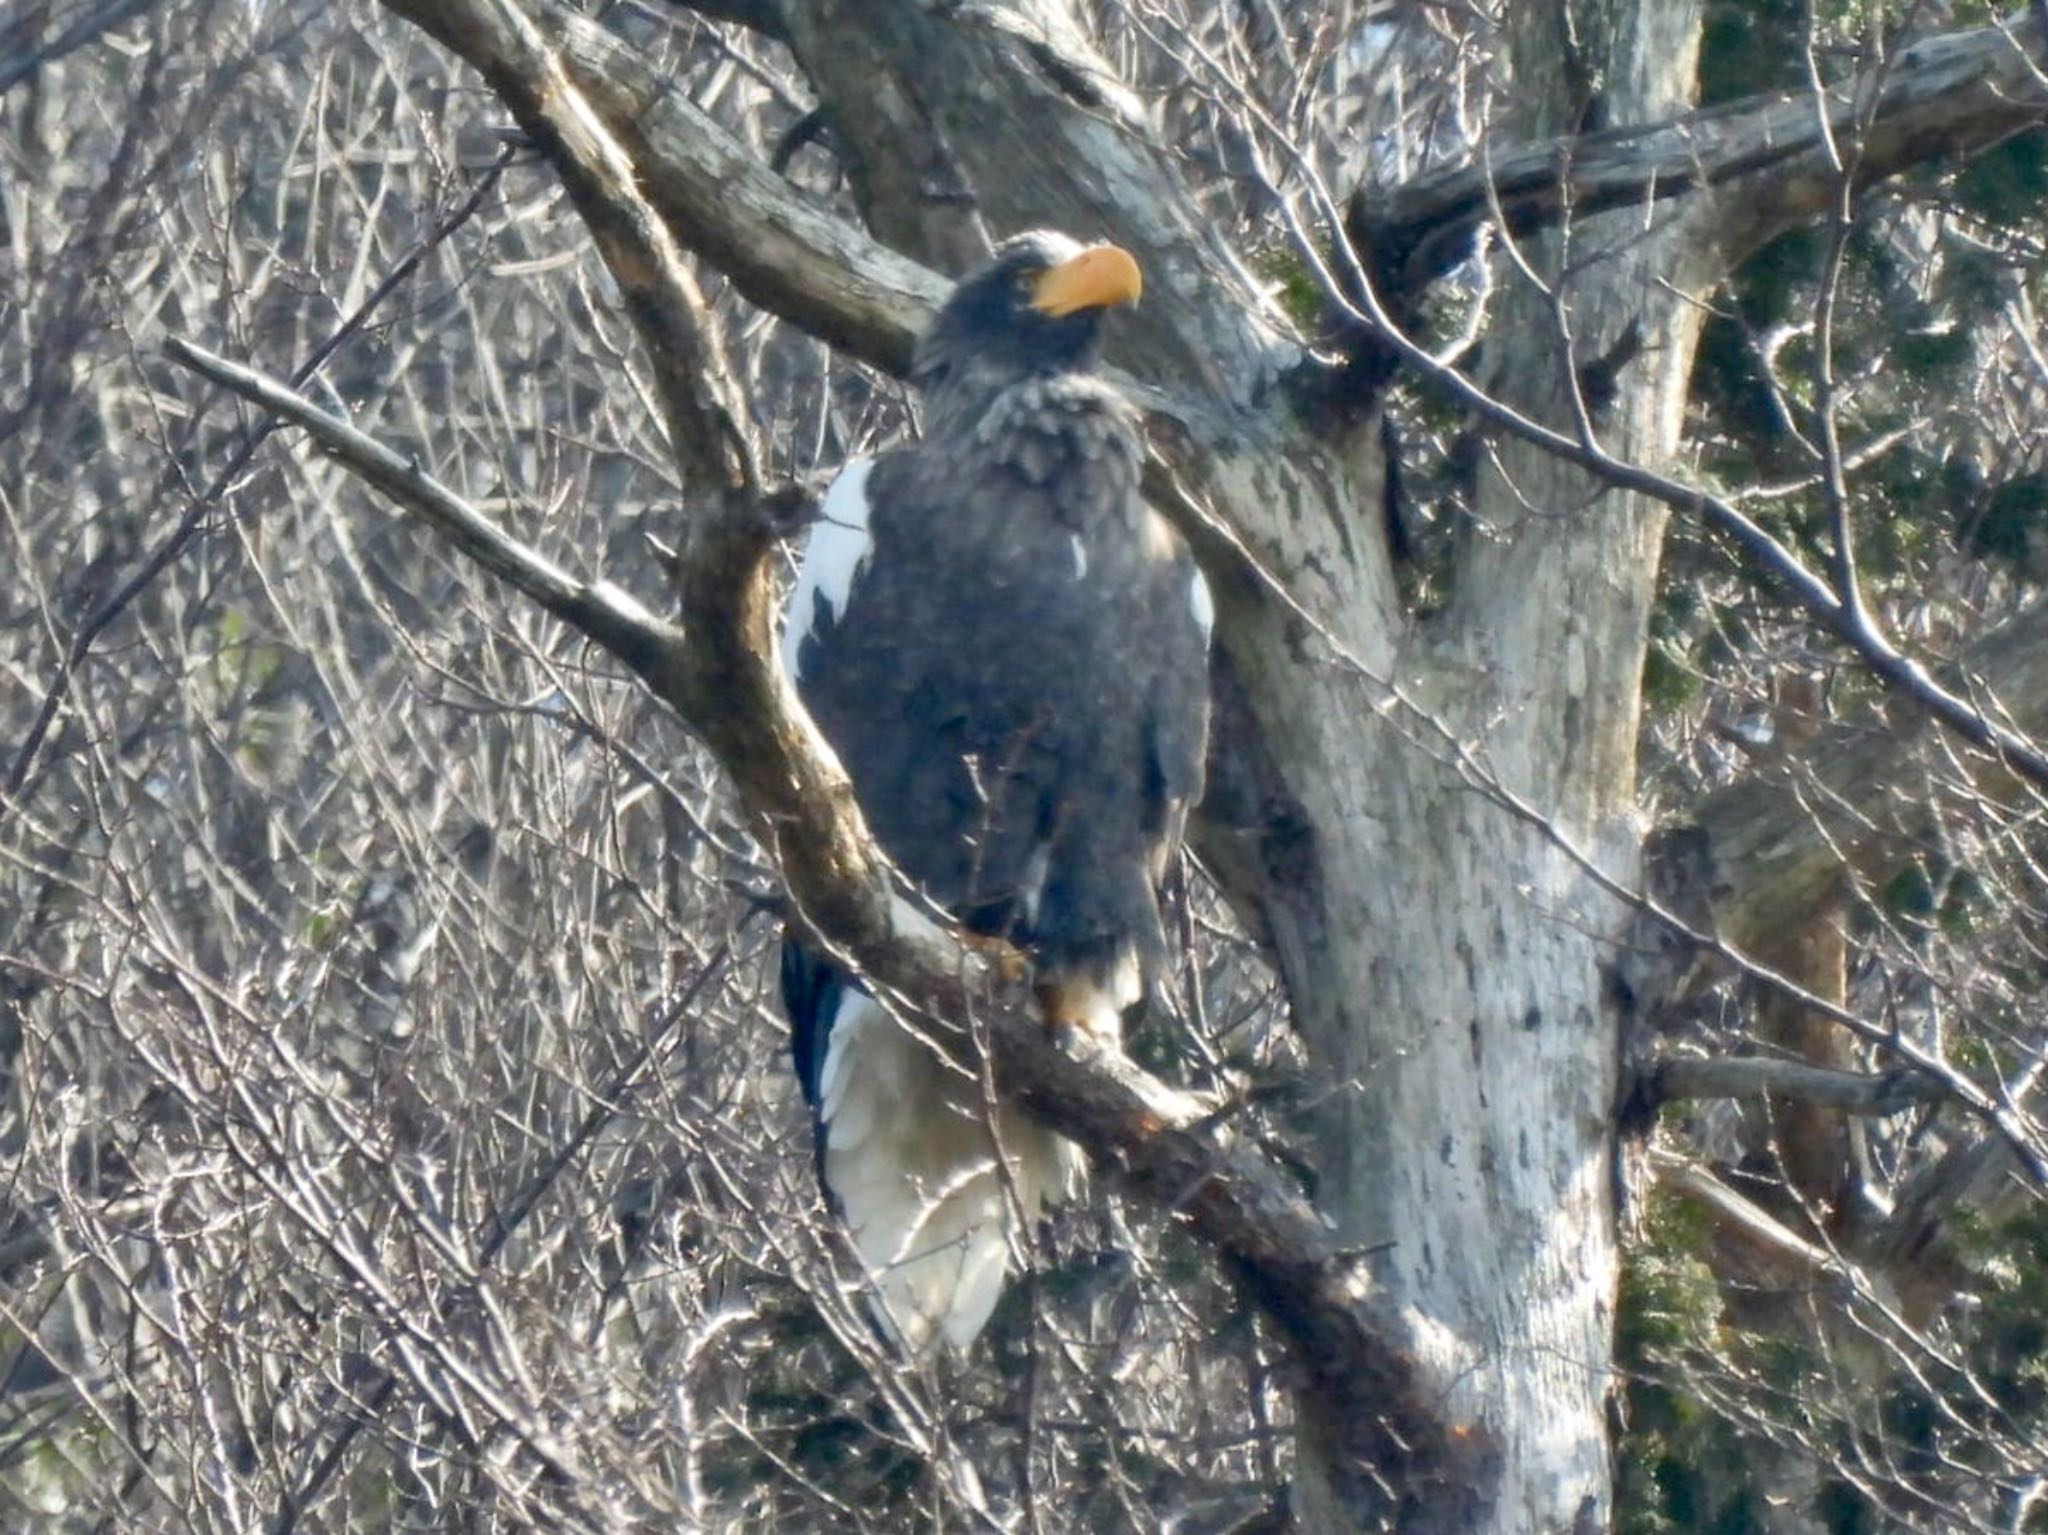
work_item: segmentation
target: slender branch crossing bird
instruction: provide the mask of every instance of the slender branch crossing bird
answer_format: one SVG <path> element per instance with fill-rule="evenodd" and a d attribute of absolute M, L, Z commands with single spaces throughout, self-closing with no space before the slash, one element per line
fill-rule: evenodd
<path fill-rule="evenodd" d="M 1013 237 L 951 293 L 915 352 L 912 377 L 925 427 L 922 440 L 845 466 L 807 539 L 782 641 L 783 662 L 848 774 L 878 843 L 926 896 L 972 932 L 1005 938 L 1028 954 L 1047 1025 L 1111 1044 L 1167 957 L 1158 890 L 1203 782 L 1208 716 L 1209 594 L 1182 538 L 1140 498 L 1141 434 L 1136 408 L 1094 370 L 1104 314 L 1140 297 L 1140 269 L 1125 251 L 1042 232 Z M 1078 1150 L 1013 1106 L 987 1103 L 978 1080 L 901 1024 L 839 966 L 789 937 L 781 967 L 797 1068 L 814 1117 L 820 1174 L 873 1281 L 884 1325 L 912 1351 L 971 1344 L 996 1304 L 1019 1229 L 1078 1182 Z"/>

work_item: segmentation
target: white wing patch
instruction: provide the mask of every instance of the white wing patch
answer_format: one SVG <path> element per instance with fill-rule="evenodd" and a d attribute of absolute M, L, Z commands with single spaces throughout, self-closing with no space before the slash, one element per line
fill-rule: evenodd
<path fill-rule="evenodd" d="M 1207 581 L 1198 566 L 1192 573 L 1189 597 L 1190 607 L 1203 636 L 1205 643 L 1211 636 L 1214 620 L 1214 609 L 1212 596 Z"/>
<path fill-rule="evenodd" d="M 850 983 L 838 999 L 827 1040 L 827 1051 L 818 1086 L 818 1116 L 831 1127 L 833 1143 L 845 1149 L 861 1142 L 872 1130 L 873 1105 L 864 1105 L 865 1116 L 849 1112 L 845 1101 L 849 1062 L 858 1052 L 860 1039 L 873 1019 L 886 1019 L 872 999 Z"/>
<path fill-rule="evenodd" d="M 844 613 L 853 585 L 872 553 L 866 484 L 875 460 L 864 458 L 851 461 L 830 485 L 819 518 L 805 537 L 797 583 L 788 605 L 780 650 L 784 671 L 793 681 L 800 676 L 800 650 L 815 624 L 821 602 L 834 620 Z"/>
<path fill-rule="evenodd" d="M 1033 849 L 1027 861 L 1020 883 L 1020 894 L 1027 921 L 1036 923 L 1049 873 L 1051 846 L 1041 841 Z"/>
<path fill-rule="evenodd" d="M 1076 580 L 1082 580 L 1086 577 L 1089 563 L 1086 546 L 1079 534 L 1072 534 L 1070 538 Z"/>

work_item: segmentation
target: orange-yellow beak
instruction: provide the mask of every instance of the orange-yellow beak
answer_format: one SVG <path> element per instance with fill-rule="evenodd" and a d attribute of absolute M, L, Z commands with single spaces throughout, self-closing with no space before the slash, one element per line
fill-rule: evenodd
<path fill-rule="evenodd" d="M 1066 261 L 1045 271 L 1036 281 L 1031 302 L 1035 309 L 1055 319 L 1084 310 L 1137 302 L 1142 292 L 1142 277 L 1136 261 L 1126 250 L 1112 244 L 1099 244 L 1087 248 Z"/>

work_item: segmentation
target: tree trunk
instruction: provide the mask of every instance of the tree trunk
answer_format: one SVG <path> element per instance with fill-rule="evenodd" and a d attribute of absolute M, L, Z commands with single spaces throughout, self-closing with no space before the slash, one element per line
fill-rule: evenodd
<path fill-rule="evenodd" d="M 1604 1529 L 1610 1501 L 1607 1398 L 1618 1256 L 1612 1130 L 1620 1025 L 1603 972 L 1627 916 L 1591 871 L 1633 885 L 1639 871 L 1633 770 L 1640 671 L 1664 514 L 1525 447 L 1502 445 L 1483 484 L 1448 611 L 1421 623 L 1401 615 L 1379 514 L 1382 459 L 1374 431 L 1309 431 L 1262 384 L 1284 361 L 1243 292 L 1189 272 L 1200 220 L 1113 99 L 1081 101 L 1071 86 L 1091 65 L 1069 53 L 1057 74 L 1003 30 L 976 34 L 910 6 L 887 6 L 854 29 L 831 0 L 788 6 L 789 35 L 854 163 L 865 212 L 883 236 L 940 265 L 959 261 L 957 225 L 933 214 L 952 189 L 969 186 L 995 234 L 1034 222 L 1115 231 L 1167 277 L 1154 325 L 1125 358 L 1141 374 L 1184 383 L 1190 352 L 1233 407 L 1230 433 L 1193 430 L 1203 492 L 1287 592 L 1224 580 L 1220 629 L 1250 717 L 1232 745 L 1258 760 L 1256 850 L 1218 860 L 1241 872 L 1320 1073 L 1337 1084 L 1313 1114 L 1325 1207 L 1409 1317 L 1409 1346 L 1498 1470 L 1497 1505 L 1481 1527 L 1501 1533 Z M 1572 372 L 1634 333 L 1644 344 L 1599 432 L 1623 457 L 1658 464 L 1675 448 L 1697 317 L 1670 285 L 1701 209 L 1646 235 L 1641 209 L 1610 214 L 1528 245 L 1522 255 L 1541 272 L 1571 271 L 1563 302 L 1513 279 L 1488 343 L 1500 395 L 1549 424 L 1571 428 Z M 1615 121 L 1642 121 L 1684 106 L 1692 83 L 1698 7 L 1690 0 L 1518 8 L 1511 48 L 1528 135 L 1567 131 L 1602 109 Z M 1297 1514 L 1307 1530 L 1355 1528 L 1343 1470 L 1318 1450 L 1340 1437 L 1307 1399 Z M 1059 6 L 1013 7 L 1066 49 L 1077 35 Z M 1543 826 L 1521 819 L 1472 782 L 1475 771 L 1542 813 Z M 1006 140 L 1003 125 L 1030 125 L 1031 145 Z M 1056 159 L 1064 180 L 1018 171 Z"/>
<path fill-rule="evenodd" d="M 1116 237 L 1141 255 L 1149 291 L 1115 361 L 1155 388 L 1146 403 L 1181 522 L 1212 559 L 1228 688 L 1218 781 L 1232 790 L 1205 834 L 1211 860 L 1272 950 L 1320 1076 L 1333 1085 L 1311 1111 L 1324 1210 L 1367 1264 L 1403 1361 L 1419 1368 L 1474 1462 L 1471 1500 L 1394 1489 L 1405 1527 L 1523 1533 L 1605 1529 L 1611 1519 L 1608 1400 L 1619 1259 L 1615 1122 L 1624 990 L 1612 977 L 1635 915 L 1613 892 L 1642 887 L 1634 764 L 1646 630 L 1667 511 L 1513 435 L 1488 443 L 1442 611 L 1423 618 L 1402 612 L 1382 515 L 1382 439 L 1353 404 L 1297 411 L 1319 368 L 1287 336 L 1064 0 L 938 10 L 913 0 L 785 0 L 782 33 L 815 86 L 871 228 L 902 250 L 947 270 L 965 265 L 985 237 L 1039 224 Z M 1677 449 L 1704 293 L 1730 251 L 1758 230 L 1755 200 L 1723 208 L 1714 189 L 1669 202 L 1653 180 L 1633 205 L 1615 194 L 1496 255 L 1483 383 L 1507 407 L 1627 463 L 1663 467 Z M 1558 186 L 1573 186 L 1572 134 L 1668 117 L 1688 104 L 1697 56 L 1699 0 L 1548 0 L 1509 11 L 1503 53 L 1518 118 L 1487 134 L 1488 150 L 1511 158 L 1510 138 L 1556 145 Z M 1340 1413 L 1306 1390 L 1296 1508 L 1306 1530 L 1373 1526 Z M 1544 202 L 1525 169 L 1518 197 Z"/>
<path fill-rule="evenodd" d="M 1267 892 L 1304 939 L 1280 946 L 1297 1020 L 1322 1073 L 1340 1083 L 1319 1114 L 1324 1205 L 1351 1241 L 1376 1249 L 1375 1276 L 1425 1320 L 1417 1335 L 1456 1415 L 1475 1423 L 1498 1454 L 1498 1504 L 1485 1528 L 1502 1533 L 1605 1530 L 1611 1513 L 1607 1402 L 1618 1260 L 1613 1112 L 1621 1024 L 1605 974 L 1627 917 L 1586 865 L 1628 889 L 1639 880 L 1634 778 L 1640 675 L 1664 513 L 1636 497 L 1608 492 L 1554 458 L 1514 442 L 1499 444 L 1483 475 L 1448 609 L 1402 635 L 1388 670 L 1412 705 L 1447 731 L 1442 737 L 1401 705 L 1374 715 L 1355 680 L 1269 652 L 1254 663 L 1266 737 L 1313 833 L 1315 885 Z M 1642 212 L 1602 216 L 1519 252 L 1548 283 L 1569 271 L 1559 302 L 1514 275 L 1488 340 L 1493 388 L 1528 414 L 1570 431 L 1574 374 L 1635 331 L 1643 344 L 1595 429 L 1612 451 L 1633 462 L 1666 463 L 1677 441 L 1698 316 L 1682 296 L 1697 209 L 1646 235 Z M 1512 52 L 1521 100 L 1541 104 L 1528 132 L 1563 131 L 1593 106 L 1581 96 L 1597 80 L 1612 121 L 1643 121 L 1681 107 L 1692 85 L 1697 8 L 1677 3 L 1607 8 L 1520 7 Z M 1297 1497 L 1305 1529 L 1344 1528 L 1309 1435 Z M 1544 817 L 1536 826 L 1472 785 L 1474 768 Z M 1301 743 L 1299 722 L 1322 723 L 1327 739 Z"/>

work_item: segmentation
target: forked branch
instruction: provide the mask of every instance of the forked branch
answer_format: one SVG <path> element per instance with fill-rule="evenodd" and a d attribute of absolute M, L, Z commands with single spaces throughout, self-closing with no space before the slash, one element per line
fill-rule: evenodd
<path fill-rule="evenodd" d="M 1658 1102 L 1692 1099 L 1761 1097 L 1767 1094 L 1796 1099 L 1859 1115 L 1886 1117 L 1916 1106 L 1944 1101 L 1949 1095 L 1945 1085 L 1927 1075 L 1906 1070 L 1877 1073 L 1862 1073 L 1822 1068 L 1795 1061 L 1756 1056 L 1746 1057 L 1673 1056 L 1658 1063 L 1652 1070 L 1652 1097 Z"/>
<path fill-rule="evenodd" d="M 620 659 L 710 745 L 741 794 L 764 841 L 778 850 L 800 920 L 942 1037 L 961 1037 L 945 1020 L 985 1017 L 996 1068 L 1011 1091 L 1163 1207 L 1183 1213 L 1257 1299 L 1296 1352 L 1321 1400 L 1338 1402 L 1353 1434 L 1354 1496 L 1364 1508 L 1471 1506 L 1484 1492 L 1472 1477 L 1485 1452 L 1477 1436 L 1441 1421 L 1439 1401 L 1424 1390 L 1405 1345 L 1407 1320 L 1376 1296 L 1364 1258 L 1343 1248 L 1292 1182 L 1207 1104 L 1163 1085 L 1119 1055 L 1077 1058 L 1057 1047 L 1036 1016 L 1026 982 L 921 915 L 894 887 L 889 866 L 870 839 L 840 770 L 771 661 L 734 622 L 743 606 L 679 628 L 609 583 L 576 578 L 511 537 L 414 464 L 278 382 L 178 341 L 170 355 L 211 380 L 307 430 L 324 450 L 502 579 Z M 765 534 L 750 564 L 689 573 L 689 589 L 744 589 L 762 574 Z"/>
<path fill-rule="evenodd" d="M 1726 217 L 1715 222 L 1723 261 L 1736 260 L 1772 236 L 1823 211 L 1832 186 L 1824 128 L 1835 133 L 1860 128 L 1857 182 L 1868 184 L 1929 161 L 1985 148 L 2048 117 L 2048 80 L 2042 75 L 2043 24 L 2036 8 L 2005 24 L 1931 36 L 1828 91 L 1825 119 L 1805 91 L 1764 92 L 1667 121 L 1541 141 L 1386 190 L 1364 187 L 1351 196 L 1346 225 L 1389 301 L 1412 294 L 1465 258 L 1478 227 L 1499 220 L 1516 236 L 1606 211 L 1741 185 L 1741 195 L 1724 198 Z"/>
<path fill-rule="evenodd" d="M 718 358 L 669 219 L 645 190 L 660 178 L 582 92 L 562 52 L 515 6 L 448 4 L 430 6 L 436 35 L 469 41 L 529 132 L 550 151 L 596 238 L 651 356 L 683 474 L 704 505 L 686 535 L 676 571 L 686 622 L 677 627 L 606 583 L 575 578 L 519 544 L 413 465 L 281 385 L 181 344 L 174 356 L 308 430 L 323 448 L 504 579 L 622 660 L 701 738 L 735 786 L 756 833 L 784 870 L 794 916 L 876 988 L 955 1041 L 965 1017 L 985 1018 L 994 1064 L 1007 1089 L 1165 1208 L 1184 1214 L 1292 1344 L 1309 1389 L 1343 1427 L 1347 1491 L 1368 1526 L 1399 1511 L 1429 1527 L 1457 1527 L 1487 1499 L 1482 1436 L 1445 1421 L 1440 1400 L 1418 1377 L 1408 1318 L 1375 1292 L 1363 1257 L 1342 1247 L 1290 1178 L 1238 1135 L 1228 1116 L 1155 1080 L 1119 1056 L 1078 1058 L 1058 1048 L 1038 1019 L 1025 978 L 922 914 L 871 839 L 844 774 L 772 658 L 775 516 L 754 479 L 754 458 L 723 378 L 691 372 L 690 360 Z"/>

